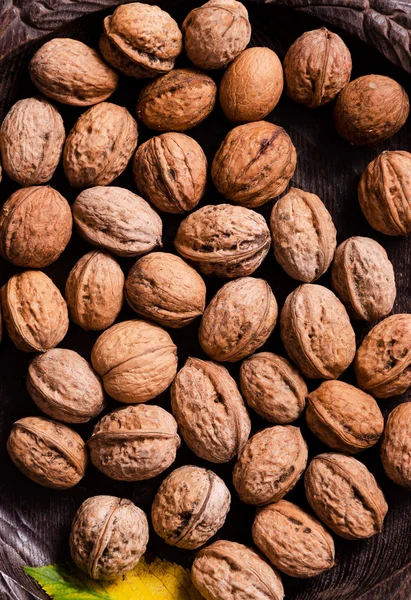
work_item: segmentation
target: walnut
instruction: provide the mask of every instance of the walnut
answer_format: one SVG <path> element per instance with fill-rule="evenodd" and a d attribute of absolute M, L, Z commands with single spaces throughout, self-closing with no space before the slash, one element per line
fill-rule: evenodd
<path fill-rule="evenodd" d="M 296 165 L 296 151 L 290 138 L 283 128 L 265 121 L 259 121 L 237 126 L 227 134 L 215 156 L 212 164 L 211 173 L 213 181 L 219 192 L 227 199 L 237 204 L 253 208 L 261 205 L 281 194 L 285 189 L 294 173 Z"/>
<path fill-rule="evenodd" d="M 72 524 L 70 536 L 70 550 L 72 558 L 76 565 L 90 577 L 94 579 L 112 579 L 122 575 L 134 568 L 145 551 L 149 536 L 148 522 L 145 513 L 128 499 L 121 499 L 116 497 L 100 495 L 89 498 L 82 503 L 75 516 Z"/>
<path fill-rule="evenodd" d="M 375 144 L 392 136 L 404 125 L 409 113 L 409 100 L 406 92 L 398 83 L 389 77 L 378 75 L 365 75 L 350 82 L 339 95 L 334 110 L 334 120 L 338 133 L 352 144 L 357 145 Z"/>
<path fill-rule="evenodd" d="M 250 434 L 251 424 L 245 405 L 234 380 L 225 368 L 215 363 L 194 358 L 189 358 L 184 366 L 178 373 L 172 385 L 171 392 L 171 407 L 178 424 L 182 437 L 191 450 L 199 457 L 214 463 L 221 463 L 228 462 L 240 452 L 246 443 Z"/>
<path fill-rule="evenodd" d="M 195 466 L 183 466 L 173 471 L 162 483 L 154 499 L 151 513 L 154 530 L 167 544 L 187 549 L 193 549 L 198 548 L 207 542 L 223 525 L 230 507 L 230 493 L 223 480 L 212 471 Z"/>
<path fill-rule="evenodd" d="M 411 490 L 411 431 L 410 427 L 411 421 L 411 402 L 406 402 L 399 405 L 389 414 L 382 439 L 381 448 L 381 458 L 386 474 L 397 484 Z"/>
<path fill-rule="evenodd" d="M 96 104 L 105 100 L 114 92 L 118 84 L 118 75 L 101 58 L 97 52 L 80 41 L 66 38 L 55 38 L 44 44 L 36 53 L 30 61 L 29 68 L 31 79 L 40 91 L 47 96 L 62 103 L 77 106 L 88 106 Z"/>
<path fill-rule="evenodd" d="M 180 439 L 177 433 L 177 424 L 172 415 L 160 407 L 153 405 L 136 405 L 117 409 L 102 418 L 95 426 L 91 437 L 88 442 L 91 460 L 95 467 L 112 479 L 123 481 L 139 481 L 149 479 L 159 474 L 169 467 L 175 460 L 176 452 L 180 445 Z"/>
<path fill-rule="evenodd" d="M 271 334 L 277 321 L 278 309 L 276 300 L 268 283 L 262 279 L 248 277 L 237 279 L 227 283 L 221 288 L 210 302 L 202 318 L 199 330 L 199 340 L 203 350 L 214 360 L 221 361 L 236 362 L 250 355 L 263 345 Z"/>
<path fill-rule="evenodd" d="M 330 214 L 318 196 L 296 188 L 292 189 L 274 205 L 271 215 L 270 226 L 275 257 L 277 261 L 289 276 L 295 279 L 306 282 L 313 282 L 326 272 L 332 261 L 336 247 L 336 230 Z"/>
<path fill-rule="evenodd" d="M 11 459 L 19 470 L 26 476 L 36 483 L 45 487 L 61 490 L 68 489 L 74 486 L 84 477 L 88 460 L 86 447 L 81 437 L 74 431 L 65 425 L 42 417 L 25 417 L 15 422 L 7 442 L 7 450 Z"/>

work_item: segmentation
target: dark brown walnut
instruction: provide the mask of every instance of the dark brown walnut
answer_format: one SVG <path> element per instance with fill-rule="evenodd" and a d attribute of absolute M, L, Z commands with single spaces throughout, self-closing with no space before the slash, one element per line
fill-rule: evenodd
<path fill-rule="evenodd" d="M 123 481 L 139 481 L 149 479 L 158 475 L 170 466 L 175 461 L 177 449 L 180 445 L 180 439 L 177 433 L 177 424 L 172 415 L 160 407 L 153 405 L 135 405 L 115 410 L 102 418 L 95 426 L 91 437 L 88 441 L 91 460 L 95 467 L 112 479 Z"/>
<path fill-rule="evenodd" d="M 234 280 L 225 284 L 211 300 L 203 315 L 199 330 L 199 340 L 202 348 L 213 360 L 220 361 L 236 362 L 250 355 L 263 345 L 271 334 L 276 324 L 278 313 L 277 303 L 270 286 L 265 280 L 248 277 Z"/>
<path fill-rule="evenodd" d="M 305 376 L 316 379 L 336 379 L 346 370 L 353 360 L 356 352 L 355 334 L 344 306 L 330 290 L 322 286 L 314 284 L 302 284 L 287 297 L 280 316 L 281 338 L 289 356 L 298 366 Z"/>
<path fill-rule="evenodd" d="M 196 549 L 206 543 L 223 525 L 230 507 L 230 493 L 223 480 L 212 471 L 195 466 L 190 465 L 181 467 L 173 471 L 162 483 L 155 497 L 151 510 L 152 522 L 155 531 L 167 544 L 186 549 Z"/>
<path fill-rule="evenodd" d="M 346 539 L 355 540 L 371 537 L 382 530 L 383 522 L 388 509 L 384 496 L 373 475 L 362 463 L 352 457 L 334 453 L 324 453 L 316 456 L 309 465 L 305 474 L 305 488 L 308 501 L 319 518 L 336 534 Z"/>
<path fill-rule="evenodd" d="M 234 380 L 225 368 L 210 361 L 204 361 L 194 358 L 189 358 L 182 369 L 178 373 L 171 387 L 171 407 L 178 424 L 182 437 L 191 450 L 199 457 L 214 463 L 221 463 L 228 462 L 238 454 L 247 442 L 250 433 L 251 425 L 249 417 L 242 398 Z"/>
<path fill-rule="evenodd" d="M 162 325 L 174 328 L 184 327 L 203 314 L 206 300 L 206 286 L 200 275 L 179 257 L 172 254 L 160 252 L 154 252 L 140 258 L 130 270 L 125 284 L 125 296 L 128 303 L 137 313 Z"/>
<path fill-rule="evenodd" d="M 177 250 L 184 258 L 191 262 L 205 275 L 218 277 L 231 278 L 250 275 L 258 268 L 268 253 L 270 246 L 270 233 L 265 220 L 263 216 L 253 211 L 243 207 L 226 204 L 205 206 L 196 211 L 181 222 L 174 243 Z"/>
<path fill-rule="evenodd" d="M 294 487 L 305 469 L 308 455 L 307 446 L 301 434 L 300 429 L 289 425 L 285 426 L 278 425 L 263 430 L 252 436 L 239 455 L 233 471 L 233 483 L 241 501 L 247 504 L 263 505 L 278 501 Z"/>
<path fill-rule="evenodd" d="M 271 215 L 270 226 L 275 257 L 277 261 L 290 277 L 307 283 L 315 281 L 326 272 L 332 261 L 337 244 L 336 237 L 336 230 L 330 214 L 318 196 L 296 188 L 292 189 L 274 205 Z"/>
<path fill-rule="evenodd" d="M 77 353 L 68 349 L 54 348 L 33 359 L 29 366 L 26 381 L 27 389 L 31 397 L 41 411 L 53 418 L 68 423 L 84 423 L 98 415 L 105 408 L 105 401 L 102 383 L 87 361 Z"/>
<path fill-rule="evenodd" d="M 16 466 L 23 474 L 36 483 L 45 487 L 60 490 L 72 488 L 84 477 L 88 461 L 87 450 L 82 438 L 74 431 L 65 425 L 42 417 L 25 417 L 15 422 L 7 442 L 7 450 L 10 457 Z"/>
<path fill-rule="evenodd" d="M 381 459 L 386 473 L 390 479 L 401 486 L 411 490 L 411 402 L 406 402 L 396 407 L 389 415 L 387 420 L 381 445 Z"/>
<path fill-rule="evenodd" d="M 62 103 L 77 106 L 88 106 L 96 104 L 108 98 L 114 91 L 118 84 L 118 74 L 104 62 L 96 51 L 78 40 L 63 38 L 55 38 L 44 44 L 36 53 L 30 61 L 29 68 L 31 79 L 40 91 L 47 96 Z"/>
<path fill-rule="evenodd" d="M 296 150 L 285 130 L 277 125 L 264 121 L 258 121 L 237 126 L 227 134 L 215 156 L 212 164 L 211 173 L 213 181 L 219 192 L 227 199 L 235 203 L 252 208 L 260 206 L 281 194 L 286 188 L 296 168 Z"/>
<path fill-rule="evenodd" d="M 109 580 L 123 575 L 134 567 L 145 552 L 149 536 L 149 531 L 147 518 L 144 512 L 129 500 L 115 497 L 102 495 L 89 498 L 82 503 L 75 516 L 72 524 L 70 536 L 70 550 L 72 558 L 76 565 L 90 577 L 94 579 Z"/>
<path fill-rule="evenodd" d="M 389 77 L 378 75 L 365 75 L 350 82 L 339 95 L 334 110 L 334 117 L 335 125 L 339 134 L 354 145 L 363 145 L 374 144 L 392 136 L 404 125 L 409 113 L 409 101 L 407 93 L 398 83 Z"/>

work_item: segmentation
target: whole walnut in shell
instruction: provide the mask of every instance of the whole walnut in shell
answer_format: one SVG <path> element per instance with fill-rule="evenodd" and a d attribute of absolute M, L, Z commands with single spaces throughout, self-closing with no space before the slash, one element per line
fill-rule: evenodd
<path fill-rule="evenodd" d="M 146 549 L 149 536 L 148 522 L 145 513 L 129 500 L 110 496 L 101 495 L 89 498 L 82 503 L 75 516 L 72 524 L 70 536 L 70 550 L 72 558 L 76 565 L 90 577 L 94 579 L 109 580 L 120 576 L 135 567 Z"/>
<path fill-rule="evenodd" d="M 212 471 L 195 466 L 182 466 L 173 471 L 162 483 L 154 499 L 151 513 L 154 530 L 167 544 L 187 549 L 195 549 L 206 543 L 223 525 L 230 507 L 230 493 L 223 480 Z"/>
<path fill-rule="evenodd" d="M 406 402 L 399 405 L 389 414 L 382 439 L 381 448 L 381 459 L 386 473 L 390 479 L 401 486 L 411 490 L 411 430 L 410 426 L 411 422 L 411 402 Z"/>

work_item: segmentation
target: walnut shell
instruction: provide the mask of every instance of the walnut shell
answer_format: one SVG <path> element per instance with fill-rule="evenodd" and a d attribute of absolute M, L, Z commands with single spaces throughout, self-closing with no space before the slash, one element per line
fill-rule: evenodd
<path fill-rule="evenodd" d="M 344 306 L 330 290 L 317 284 L 303 284 L 297 288 L 287 297 L 280 316 L 281 338 L 289 356 L 298 366 L 305 376 L 312 378 L 336 379 L 346 370 L 353 360 L 356 353 L 355 334 Z"/>
<path fill-rule="evenodd" d="M 31 79 L 40 91 L 47 96 L 62 103 L 77 106 L 88 106 L 96 104 L 108 98 L 116 90 L 118 83 L 118 74 L 104 62 L 96 51 L 78 40 L 63 38 L 55 38 L 44 44 L 36 53 L 30 61 L 29 68 Z"/>
<path fill-rule="evenodd" d="M 108 185 L 124 171 L 137 146 L 138 134 L 137 123 L 125 108 L 105 101 L 91 108 L 81 115 L 69 133 L 64 147 L 63 160 L 64 171 L 72 187 L 87 187 L 103 185 Z"/>
<path fill-rule="evenodd" d="M 192 138 L 184 134 L 176 132 L 169 132 L 161 135 L 152 137 L 138 148 L 134 157 L 133 166 L 134 179 L 139 190 L 158 209 L 167 213 L 180 214 L 193 210 L 205 193 L 207 176 L 207 160 L 201 146 Z"/>
<path fill-rule="evenodd" d="M 278 502 L 258 509 L 252 528 L 252 532 L 254 543 L 267 557 L 273 565 L 291 577 L 304 578 L 316 576 L 333 567 L 334 563 L 335 549 L 332 537 L 318 521 L 306 512 L 291 502 L 282 500 Z"/>
<path fill-rule="evenodd" d="M 70 536 L 70 550 L 72 558 L 76 565 L 90 577 L 94 579 L 112 579 L 124 574 L 133 568 L 145 552 L 149 536 L 148 522 L 145 513 L 129 500 L 110 496 L 101 496 L 90 497 L 82 503 L 75 516 L 72 524 Z"/>
<path fill-rule="evenodd" d="M 91 437 L 87 443 L 90 450 L 91 460 L 95 467 L 112 479 L 123 481 L 139 481 L 149 479 L 161 473 L 173 463 L 176 457 L 176 452 L 180 445 L 180 439 L 177 433 L 177 424 L 172 415 L 160 407 L 153 405 L 135 405 L 117 409 L 102 418 L 95 426 Z"/>
<path fill-rule="evenodd" d="M 74 222 L 81 236 L 94 246 L 108 250 L 119 256 L 138 256 L 148 252 L 157 246 L 161 245 L 162 229 L 162 222 L 159 216 L 144 199 L 127 189 L 114 186 L 98 186 L 82 191 L 77 197 L 72 207 Z"/>
<path fill-rule="evenodd" d="M 74 431 L 65 425 L 42 417 L 26 417 L 14 422 L 7 444 L 7 450 L 10 457 L 16 466 L 23 474 L 36 483 L 45 487 L 60 490 L 68 489 L 76 485 L 84 477 L 88 460 L 86 447 L 81 437 Z"/>
<path fill-rule="evenodd" d="M 225 368 L 215 363 L 194 358 L 189 358 L 182 369 L 178 373 L 171 387 L 171 407 L 178 424 L 182 437 L 191 450 L 199 457 L 214 463 L 221 463 L 228 462 L 240 452 L 246 443 L 250 434 L 251 424 L 245 405 L 234 380 Z"/>
<path fill-rule="evenodd" d="M 263 505 L 278 501 L 294 487 L 305 469 L 308 455 L 307 446 L 302 436 L 299 428 L 288 425 L 284 426 L 277 425 L 263 430 L 251 437 L 240 454 L 235 465 L 233 473 L 233 482 L 241 501 L 247 504 Z"/>
<path fill-rule="evenodd" d="M 199 330 L 199 339 L 201 347 L 213 360 L 220 361 L 236 362 L 250 355 L 263 345 L 271 334 L 277 321 L 278 309 L 276 300 L 268 283 L 262 279 L 248 277 L 234 280 L 225 284 L 211 300 L 203 315 Z"/>
<path fill-rule="evenodd" d="M 103 330 L 111 326 L 116 319 L 123 305 L 124 275 L 120 266 L 110 254 L 97 250 L 93 250 L 79 259 L 71 271 L 66 282 L 65 295 L 70 317 L 74 322 L 85 330 Z"/>
<path fill-rule="evenodd" d="M 120 402 L 129 403 L 138 403 L 153 399 L 168 388 L 175 376 L 177 369 L 177 349 L 167 332 L 158 326 L 142 320 L 133 320 L 119 323 L 111 327 L 99 336 L 92 349 L 91 360 L 93 367 L 103 379 L 104 388 L 109 395 Z"/>
<path fill-rule="evenodd" d="M 176 328 L 184 327 L 203 314 L 206 300 L 206 286 L 200 275 L 179 257 L 169 253 L 154 252 L 140 258 L 130 270 L 126 281 L 125 290 L 126 299 L 132 309 L 144 317 L 153 320 L 161 325 Z"/>
<path fill-rule="evenodd" d="M 411 431 L 410 427 L 411 421 L 411 402 L 406 402 L 399 405 L 389 414 L 382 439 L 381 448 L 381 459 L 386 473 L 390 479 L 401 486 L 411 490 Z"/>
<path fill-rule="evenodd" d="M 144 87 L 139 96 L 137 106 L 137 116 L 149 128 L 158 131 L 184 131 L 195 127 L 207 118 L 215 106 L 217 93 L 217 87 L 213 80 L 207 74 L 191 69 L 176 69 L 158 78 Z"/>
<path fill-rule="evenodd" d="M 352 144 L 357 145 L 375 144 L 392 136 L 403 126 L 408 117 L 409 111 L 409 101 L 407 93 L 398 83 L 389 77 L 378 75 L 365 75 L 350 82 L 339 95 L 334 110 L 334 120 L 338 133 Z"/>
<path fill-rule="evenodd" d="M 287 424 L 297 419 L 305 409 L 305 398 L 308 393 L 307 387 L 298 370 L 285 358 L 269 352 L 261 352 L 251 356 L 242 363 L 240 371 L 240 385 L 242 394 L 247 404 L 261 416 L 271 422 L 279 424 Z"/>
<path fill-rule="evenodd" d="M 33 186 L 35 187 L 20 188 L 9 197 L 3 205 L 0 212 L 0 254 L 16 266 L 38 268 L 48 266 L 59 258 L 70 240 L 72 232 L 72 216 L 69 204 L 59 192 L 50 186 Z"/>
<path fill-rule="evenodd" d="M 326 272 L 332 261 L 337 244 L 336 237 L 336 230 L 330 214 L 318 196 L 296 188 L 291 188 L 289 192 L 279 200 L 274 206 L 271 214 L 270 225 L 273 247 L 276 260 L 290 277 L 305 282 L 313 282 Z"/>
<path fill-rule="evenodd" d="M 305 488 L 308 501 L 319 518 L 336 534 L 346 539 L 354 540 L 368 538 L 382 530 L 383 521 L 388 509 L 384 496 L 374 477 L 362 463 L 352 457 L 334 453 L 324 453 L 316 456 L 308 466 L 305 476 Z"/>
<path fill-rule="evenodd" d="M 190 465 L 181 467 L 173 471 L 162 483 L 154 499 L 151 513 L 154 530 L 167 544 L 187 549 L 196 549 L 206 543 L 223 525 L 230 507 L 230 493 L 223 480 L 212 471 L 195 466 Z"/>
<path fill-rule="evenodd" d="M 228 278 L 232 278 L 250 275 L 258 268 L 268 253 L 270 246 L 270 233 L 263 216 L 251 210 L 238 206 L 232 206 L 228 204 L 222 204 L 202 207 L 184 219 L 180 225 L 174 243 L 177 250 L 184 258 L 193 263 L 204 275 Z"/>
<path fill-rule="evenodd" d="M 41 97 L 22 99 L 14 104 L 6 116 L 1 126 L 0 133 L 0 147 L 4 169 L 8 176 L 23 186 L 39 185 L 48 182 L 53 175 L 59 163 L 65 139 L 65 131 L 62 117 L 53 105 Z"/>
<path fill-rule="evenodd" d="M 258 121 L 238 126 L 233 129 L 227 134 L 215 156 L 212 164 L 211 173 L 213 181 L 219 192 L 227 199 L 235 203 L 252 208 L 257 207 L 278 196 L 285 190 L 296 168 L 296 150 L 285 130 L 277 125 L 264 121 Z"/>
<path fill-rule="evenodd" d="M 66 335 L 69 324 L 67 305 L 58 289 L 47 275 L 40 271 L 27 271 L 13 275 L 1 289 L 1 301 L 4 319 L 9 336 L 18 349 L 28 352 L 44 352 L 58 345 Z"/>

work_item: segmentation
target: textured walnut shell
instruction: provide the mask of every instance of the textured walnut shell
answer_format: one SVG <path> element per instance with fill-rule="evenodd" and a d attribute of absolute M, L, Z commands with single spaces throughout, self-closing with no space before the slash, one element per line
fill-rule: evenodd
<path fill-rule="evenodd" d="M 332 101 L 350 81 L 352 65 L 351 54 L 341 37 L 323 27 L 322 28 L 306 32 L 295 41 L 287 52 L 284 62 L 287 95 L 295 102 L 304 104 L 310 108 L 316 108 Z"/>
<path fill-rule="evenodd" d="M 233 482 L 241 501 L 247 504 L 263 505 L 278 501 L 294 487 L 305 469 L 307 461 L 307 446 L 300 432 L 299 428 L 291 426 L 282 426 L 278 425 L 263 430 L 252 436 L 240 454 L 235 465 L 233 473 Z"/>
<path fill-rule="evenodd" d="M 189 358 L 182 369 L 178 373 L 171 387 L 171 407 L 178 424 L 182 437 L 191 450 L 199 457 L 214 463 L 221 463 L 228 462 L 237 455 L 247 442 L 250 433 L 251 425 L 249 417 L 242 398 L 234 380 L 225 368 L 215 363 L 194 358 Z"/>
<path fill-rule="evenodd" d="M 220 361 L 236 362 L 250 355 L 263 345 L 271 334 L 275 326 L 278 314 L 277 302 L 268 283 L 262 279 L 248 277 L 234 280 L 225 284 L 211 300 L 203 315 L 199 330 L 199 340 L 203 349 L 213 360 Z"/>
<path fill-rule="evenodd" d="M 281 499 L 278 503 L 271 504 L 258 510 L 253 524 L 252 531 L 254 543 L 267 557 L 273 565 L 291 577 L 304 578 L 316 576 L 333 567 L 335 551 L 333 540 L 331 536 L 319 522 L 293 503 Z"/>
<path fill-rule="evenodd" d="M 120 402 L 129 403 L 138 403 L 153 399 L 168 388 L 175 376 L 177 369 L 176 347 L 167 332 L 158 326 L 142 320 L 134 320 L 119 323 L 111 327 L 99 336 L 92 349 L 91 360 L 93 367 L 103 379 L 104 388 L 109 395 Z"/>
<path fill-rule="evenodd" d="M 94 250 L 81 257 L 70 272 L 65 287 L 65 295 L 70 317 L 74 322 L 85 330 L 103 330 L 111 326 L 116 319 L 123 305 L 124 275 L 121 268 L 115 259 L 109 254 L 105 252 Z"/>
<path fill-rule="evenodd" d="M 287 424 L 297 419 L 305 409 L 305 398 L 308 392 L 307 386 L 297 369 L 285 358 L 269 352 L 261 352 L 251 356 L 242 363 L 240 371 L 240 385 L 242 394 L 247 404 L 261 416 L 271 422 L 279 424 Z"/>
<path fill-rule="evenodd" d="M 58 345 L 66 335 L 69 324 L 67 305 L 58 289 L 49 277 L 40 271 L 27 271 L 13 275 L 1 289 L 1 301 L 4 319 L 9 336 L 18 349 L 28 352 L 44 352 Z"/>
<path fill-rule="evenodd" d="M 203 314 L 206 300 L 206 286 L 200 275 L 179 257 L 169 253 L 155 252 L 140 258 L 130 270 L 126 281 L 125 290 L 126 299 L 131 308 L 144 317 L 153 320 L 161 325 L 176 328 L 184 327 Z"/>
<path fill-rule="evenodd" d="M 8 176 L 23 186 L 38 185 L 49 181 L 57 168 L 61 155 L 65 139 L 65 131 L 63 121 L 61 116 L 55 107 L 43 98 L 26 98 L 15 103 L 7 114 L 1 126 L 0 133 L 0 147 L 4 169 Z"/>
<path fill-rule="evenodd" d="M 7 444 L 7 450 L 11 459 L 19 470 L 31 480 L 42 486 L 59 490 L 68 489 L 76 485 L 84 477 L 88 460 L 86 447 L 81 437 L 74 431 L 65 425 L 42 417 L 26 417 L 14 423 Z"/>
<path fill-rule="evenodd" d="M 98 186 L 82 191 L 76 199 L 72 207 L 74 222 L 81 236 L 94 246 L 108 250 L 119 256 L 137 256 L 146 253 L 161 244 L 162 230 L 162 222 L 159 216 L 144 199 L 127 189 L 114 186 Z"/>
<path fill-rule="evenodd" d="M 346 307 L 349 315 L 353 318 L 369 321 L 373 321 L 388 315 L 392 310 L 396 296 L 396 286 L 393 266 L 388 257 L 384 248 L 373 239 L 364 237 L 351 237 L 339 246 L 335 254 L 332 270 L 332 285 L 335 292 Z"/>
<path fill-rule="evenodd" d="M 250 275 L 260 266 L 270 248 L 270 233 L 264 218 L 256 212 L 242 207 L 224 204 L 202 207 L 184 219 L 181 223 L 174 241 L 177 251 L 186 259 L 194 264 L 204 275 L 231 278 Z"/>
<path fill-rule="evenodd" d="M 270 224 L 274 252 L 276 260 L 290 277 L 305 282 L 313 282 L 326 272 L 332 261 L 336 247 L 336 230 L 330 214 L 318 196 L 296 188 L 292 189 L 274 205 L 271 215 Z"/>
<path fill-rule="evenodd" d="M 96 51 L 78 40 L 63 38 L 55 38 L 44 44 L 36 53 L 30 61 L 29 68 L 31 79 L 40 91 L 47 96 L 62 103 L 77 106 L 88 106 L 96 104 L 108 98 L 114 91 L 118 84 L 118 75 L 104 62 Z"/>
<path fill-rule="evenodd" d="M 64 171 L 71 185 L 75 187 L 86 187 L 108 185 L 124 171 L 137 145 L 138 133 L 137 123 L 125 108 L 108 102 L 103 102 L 91 108 L 81 115 L 69 133 L 64 147 L 63 158 Z"/>
<path fill-rule="evenodd" d="M 0 254 L 15 265 L 22 267 L 41 268 L 49 265 L 58 259 L 66 247 L 71 237 L 72 231 L 72 216 L 69 204 L 58 191 L 49 186 L 36 186 L 18 189 L 3 205 L 0 212 Z"/>
<path fill-rule="evenodd" d="M 201 146 L 192 138 L 184 134 L 176 132 L 169 132 L 151 138 L 139 147 L 134 157 L 133 168 L 134 178 L 139 191 L 158 209 L 167 213 L 180 214 L 193 210 L 205 193 L 207 176 L 207 160 Z"/>
<path fill-rule="evenodd" d="M 342 454 L 327 453 L 316 456 L 308 466 L 305 476 L 305 488 L 308 501 L 319 518 L 336 534 L 346 539 L 354 540 L 368 538 L 382 530 L 383 521 L 388 509 L 384 496 L 374 477 L 363 464 L 354 458 Z"/>
<path fill-rule="evenodd" d="M 176 452 L 180 445 L 180 439 L 177 433 L 177 424 L 172 415 L 160 407 L 153 405 L 137 405 L 117 409 L 102 418 L 95 426 L 91 437 L 88 441 L 91 460 L 95 467 L 112 479 L 124 481 L 137 481 L 149 479 L 161 473 L 173 463 L 176 456 Z"/>
<path fill-rule="evenodd" d="M 302 284 L 287 297 L 280 316 L 281 338 L 289 356 L 298 366 L 305 376 L 312 378 L 336 379 L 346 370 L 353 360 L 356 352 L 355 335 L 345 308 L 335 295 L 328 289 L 322 286 L 314 284 Z"/>
<path fill-rule="evenodd" d="M 40 410 L 55 419 L 68 423 L 84 423 L 98 415 L 105 408 L 105 401 L 102 383 L 86 360 L 74 351 L 68 349 L 54 348 L 41 355 L 34 358 L 30 364 L 27 375 L 26 383 L 29 394 Z"/>
<path fill-rule="evenodd" d="M 237 126 L 227 134 L 215 156 L 212 164 L 211 173 L 213 181 L 219 192 L 227 199 L 237 204 L 249 207 L 257 207 L 276 197 L 284 191 L 294 173 L 296 165 L 296 151 L 289 136 L 284 129 L 274 124 L 264 121 L 259 121 Z"/>
<path fill-rule="evenodd" d="M 176 69 L 160 77 L 146 86 L 140 93 L 137 106 L 137 116 L 148 127 L 157 131 L 183 131 L 193 128 L 206 119 L 213 109 L 216 103 L 217 87 L 213 80 L 207 74 L 191 69 Z"/>
<path fill-rule="evenodd" d="M 173 471 L 162 483 L 154 499 L 151 513 L 154 530 L 167 544 L 187 549 L 196 549 L 206 543 L 223 525 L 230 507 L 230 493 L 223 480 L 212 471 L 195 466 L 183 466 Z"/>
<path fill-rule="evenodd" d="M 334 120 L 338 133 L 354 145 L 363 145 L 374 144 L 392 136 L 404 125 L 409 113 L 409 101 L 407 93 L 398 83 L 389 77 L 378 75 L 365 75 L 350 82 L 339 95 L 334 110 Z"/>
<path fill-rule="evenodd" d="M 124 74 L 138 78 L 150 78 L 170 71 L 174 66 L 175 59 L 182 49 L 182 35 L 175 20 L 166 12 L 155 6 L 136 2 L 119 6 L 112 15 L 105 18 L 103 24 L 103 34 L 100 41 L 100 49 L 105 59 Z"/>
<path fill-rule="evenodd" d="M 129 500 L 110 496 L 94 496 L 84 501 L 78 510 L 72 524 L 70 536 L 70 549 L 72 558 L 76 565 L 90 577 L 94 579 L 112 579 L 124 574 L 133 568 L 145 552 L 149 536 L 148 522 L 145 513 Z"/>
<path fill-rule="evenodd" d="M 390 479 L 401 486 L 411 490 L 411 402 L 406 402 L 396 407 L 389 415 L 387 421 L 384 432 L 381 445 L 381 459 L 386 473 Z"/>

